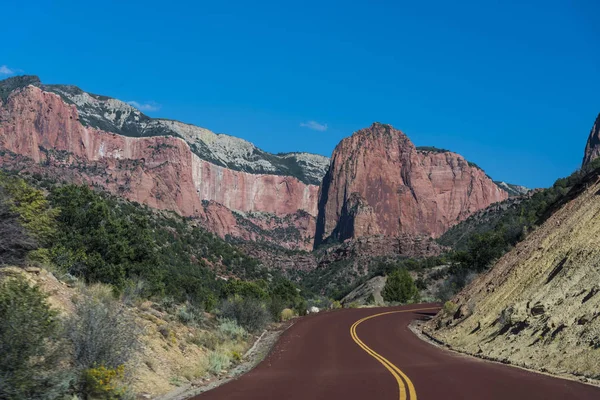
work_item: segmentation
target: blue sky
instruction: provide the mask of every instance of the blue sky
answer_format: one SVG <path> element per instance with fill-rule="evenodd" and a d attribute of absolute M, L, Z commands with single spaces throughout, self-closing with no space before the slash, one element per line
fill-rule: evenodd
<path fill-rule="evenodd" d="M 600 1 L 514 1 L 431 2 L 371 1 L 337 2 L 315 1 L 189 1 L 114 1 L 88 2 L 4 0 L 0 6 L 0 79 L 14 73 L 37 74 L 45 83 L 68 83 L 96 93 L 136 102 L 151 116 L 176 119 L 246 139 L 271 152 L 306 151 L 329 155 L 340 139 L 375 121 L 389 123 L 406 132 L 416 145 L 431 145 L 451 149 L 480 165 L 495 179 L 537 187 L 546 186 L 579 167 L 587 136 L 600 107 Z"/>

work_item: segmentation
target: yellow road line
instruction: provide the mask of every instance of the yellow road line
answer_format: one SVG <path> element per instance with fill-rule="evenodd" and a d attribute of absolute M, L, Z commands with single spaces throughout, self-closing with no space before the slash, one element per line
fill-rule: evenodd
<path fill-rule="evenodd" d="M 371 356 L 379 361 L 394 377 L 398 383 L 400 400 L 407 400 L 406 386 L 408 386 L 408 391 L 410 400 L 417 400 L 416 390 L 413 384 L 406 374 L 405 374 L 396 366 L 388 360 L 367 346 L 358 336 L 355 329 L 363 322 L 373 318 L 389 314 L 422 311 L 438 309 L 438 307 L 428 307 L 430 308 L 425 308 L 406 310 L 390 311 L 376 314 L 360 319 L 353 324 L 350 329 L 351 336 L 355 343 Z"/>

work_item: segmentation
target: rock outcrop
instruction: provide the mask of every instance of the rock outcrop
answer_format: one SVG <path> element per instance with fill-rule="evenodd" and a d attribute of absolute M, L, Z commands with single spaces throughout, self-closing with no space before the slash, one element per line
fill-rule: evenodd
<path fill-rule="evenodd" d="M 587 142 L 582 163 L 583 168 L 600 155 L 600 115 L 599 113 L 592 128 Z"/>
<path fill-rule="evenodd" d="M 597 220 L 600 213 L 600 177 L 598 171 L 594 171 L 557 204 L 558 210 L 522 242 L 502 257 L 488 273 L 481 275 L 456 296 L 444 311 L 428 324 L 427 330 L 431 335 L 461 351 L 531 368 L 556 373 L 600 379 L 600 286 L 598 265 L 600 265 L 600 225 Z"/>
<path fill-rule="evenodd" d="M 49 175 L 57 179 L 100 186 L 114 193 L 155 208 L 173 210 L 185 216 L 199 217 L 206 227 L 224 237 L 230 235 L 252 240 L 263 239 L 264 233 L 275 232 L 267 239 L 290 248 L 312 248 L 317 208 L 318 186 L 304 182 L 279 170 L 272 174 L 243 172 L 215 164 L 201 158 L 191 150 L 188 142 L 181 136 L 128 136 L 105 131 L 82 123 L 76 101 L 83 102 L 77 97 L 67 98 L 45 90 L 27 80 L 15 80 L 16 87 L 4 84 L 0 100 L 0 146 L 2 165 L 7 168 L 17 165 L 19 169 Z M 278 156 L 307 166 L 306 174 L 317 177 L 322 157 L 295 153 Z M 123 121 L 123 115 L 115 111 L 102 117 L 122 127 L 127 126 Z M 105 108 L 111 100 L 115 110 L 129 111 L 130 106 L 117 100 L 101 98 Z M 80 97 L 100 100 L 84 92 L 77 92 Z M 128 121 L 139 119 L 141 114 L 133 117 L 129 114 Z M 89 106 L 86 117 L 91 120 Z"/>
<path fill-rule="evenodd" d="M 330 238 L 340 241 L 350 238 L 374 235 L 399 236 L 403 234 L 437 237 L 453 225 L 466 218 L 474 212 L 507 198 L 508 194 L 497 186 L 483 171 L 457 154 L 441 150 L 434 151 L 418 150 L 404 133 L 388 125 L 375 123 L 371 127 L 358 131 L 338 144 L 332 155 L 330 167 L 324 178 L 320 193 L 315 245 Z"/>

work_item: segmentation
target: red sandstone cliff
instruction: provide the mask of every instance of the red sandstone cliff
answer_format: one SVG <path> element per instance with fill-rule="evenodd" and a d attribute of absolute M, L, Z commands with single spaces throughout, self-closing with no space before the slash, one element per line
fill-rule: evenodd
<path fill-rule="evenodd" d="M 599 156 L 600 156 L 600 115 L 599 113 L 592 128 L 587 142 L 584 154 L 582 165 L 584 167 Z"/>
<path fill-rule="evenodd" d="M 329 170 L 324 179 L 320 194 L 316 244 L 330 237 L 340 240 L 365 236 L 381 234 L 388 236 L 414 235 L 439 236 L 450 227 L 476 211 L 507 198 L 508 194 L 502 190 L 480 169 L 471 165 L 460 155 L 449 152 L 429 152 L 417 150 L 406 135 L 388 125 L 376 123 L 370 127 L 359 131 L 340 142 L 333 153 Z"/>
<path fill-rule="evenodd" d="M 5 104 L 0 104 L 0 149 L 30 158 L 33 162 L 30 168 L 35 169 L 43 162 L 45 174 L 51 172 L 57 177 L 99 185 L 114 193 L 155 208 L 173 210 L 183 215 L 200 217 L 208 229 L 221 235 L 232 235 L 255 240 L 262 229 L 275 229 L 280 221 L 283 229 L 294 225 L 298 231 L 295 239 L 287 236 L 271 238 L 276 242 L 292 248 L 309 248 L 314 232 L 318 187 L 306 184 L 293 177 L 263 174 L 251 174 L 220 167 L 201 159 L 191 152 L 185 140 L 172 137 L 127 137 L 85 126 L 80 122 L 76 106 L 66 104 L 58 95 L 44 91 L 34 86 L 28 86 L 11 93 Z M 231 210 L 247 213 L 267 213 L 272 215 L 253 215 L 243 224 L 240 215 L 234 215 Z M 202 200 L 219 202 L 225 207 L 211 206 Z M 4 165 L 10 162 L 3 158 Z"/>

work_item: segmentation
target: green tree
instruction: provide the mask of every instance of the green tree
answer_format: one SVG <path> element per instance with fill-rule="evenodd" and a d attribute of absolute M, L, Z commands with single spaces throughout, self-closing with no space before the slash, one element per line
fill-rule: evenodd
<path fill-rule="evenodd" d="M 0 174 L 0 183 L 10 195 L 10 199 L 9 203 L 12 211 L 19 215 L 21 223 L 31 236 L 37 241 L 39 245 L 44 246 L 53 240 L 56 234 L 56 218 L 60 211 L 51 207 L 43 191 L 34 188 L 23 180 L 15 177 L 8 177 L 4 174 Z"/>
<path fill-rule="evenodd" d="M 62 351 L 59 340 L 60 328 L 56 312 L 50 309 L 45 296 L 37 287 L 32 287 L 22 278 L 9 278 L 0 284 L 0 399 L 54 399 L 67 392 L 70 380 L 58 374 Z"/>
<path fill-rule="evenodd" d="M 385 285 L 382 292 L 383 299 L 388 302 L 396 302 L 405 303 L 411 300 L 418 300 L 419 296 L 419 292 L 412 278 L 407 270 L 403 268 L 396 270 L 389 274 Z"/>

